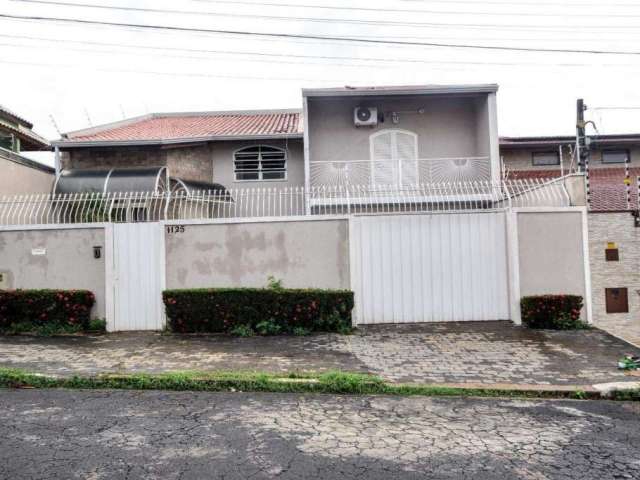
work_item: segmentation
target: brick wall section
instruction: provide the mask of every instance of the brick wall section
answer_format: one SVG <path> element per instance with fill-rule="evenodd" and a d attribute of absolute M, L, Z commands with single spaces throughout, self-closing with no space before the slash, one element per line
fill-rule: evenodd
<path fill-rule="evenodd" d="M 124 147 L 118 147 L 116 148 L 103 149 L 93 148 L 80 148 L 69 150 L 66 155 L 61 156 L 62 169 L 80 169 L 124 167 L 145 166 L 166 166 L 166 152 L 158 148 Z"/>
<path fill-rule="evenodd" d="M 629 323 L 640 323 L 640 296 L 637 292 L 640 288 L 640 228 L 635 228 L 633 218 L 629 212 L 623 213 L 589 213 L 589 246 L 592 288 L 593 317 L 596 325 L 609 325 Z M 607 314 L 605 306 L 605 288 L 617 288 L 624 287 L 628 288 L 629 304 L 629 313 Z M 619 261 L 605 262 L 605 250 L 608 242 L 615 242 L 619 250 Z"/>

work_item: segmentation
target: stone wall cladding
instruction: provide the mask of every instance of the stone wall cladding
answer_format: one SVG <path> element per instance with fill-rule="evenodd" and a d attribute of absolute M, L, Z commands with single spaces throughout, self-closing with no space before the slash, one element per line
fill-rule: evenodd
<path fill-rule="evenodd" d="M 640 317 L 640 264 L 640 228 L 635 228 L 633 219 L 629 211 L 621 213 L 592 213 L 588 214 L 589 234 L 589 247 L 591 274 L 593 314 L 595 324 L 602 326 L 624 323 L 640 323 Z M 628 290 L 629 313 L 607 314 L 605 300 L 605 288 L 616 288 L 625 286 Z M 605 251 L 608 242 L 615 242 L 619 250 L 619 261 L 605 262 Z"/>
<path fill-rule="evenodd" d="M 120 167 L 121 168 L 141 166 L 166 166 L 166 151 L 156 148 L 128 147 L 114 147 L 109 149 L 87 148 L 79 148 L 68 151 L 68 155 L 64 155 L 61 159 L 63 169 L 87 169 Z"/>
<path fill-rule="evenodd" d="M 171 176 L 187 180 L 211 182 L 213 178 L 213 159 L 210 145 L 197 145 L 180 148 L 138 147 L 117 147 L 100 149 L 96 148 L 76 148 L 64 153 L 61 158 L 62 168 L 68 169 L 123 168 L 141 166 L 168 166 Z"/>
<path fill-rule="evenodd" d="M 172 176 L 185 180 L 208 182 L 214 181 L 213 166 L 213 154 L 211 144 L 181 148 L 174 148 L 166 150 L 166 163 Z"/>

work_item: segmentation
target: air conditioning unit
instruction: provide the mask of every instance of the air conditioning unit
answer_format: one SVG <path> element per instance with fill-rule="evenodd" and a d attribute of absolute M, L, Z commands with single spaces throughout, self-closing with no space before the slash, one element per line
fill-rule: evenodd
<path fill-rule="evenodd" d="M 354 110 L 354 123 L 356 127 L 365 126 L 376 126 L 378 122 L 378 112 L 377 108 L 371 107 L 356 107 Z"/>

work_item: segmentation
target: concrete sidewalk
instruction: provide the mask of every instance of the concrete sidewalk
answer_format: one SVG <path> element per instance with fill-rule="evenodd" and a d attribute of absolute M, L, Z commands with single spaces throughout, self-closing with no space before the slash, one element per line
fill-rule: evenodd
<path fill-rule="evenodd" d="M 560 332 L 530 330 L 507 322 L 470 322 L 462 323 L 381 326 L 364 328 L 354 335 L 323 334 L 306 337 L 269 337 L 235 338 L 224 336 L 184 336 L 153 333 L 128 333 L 97 336 L 37 337 L 22 336 L 0 337 L 0 366 L 24 369 L 31 372 L 62 376 L 123 372 L 144 372 L 155 373 L 180 370 L 202 371 L 221 370 L 247 370 L 275 372 L 339 370 L 376 373 L 388 381 L 407 383 L 496 386 L 502 385 L 579 387 L 608 382 L 633 381 L 639 379 L 616 369 L 617 360 L 624 354 L 640 355 L 639 349 L 600 330 Z"/>

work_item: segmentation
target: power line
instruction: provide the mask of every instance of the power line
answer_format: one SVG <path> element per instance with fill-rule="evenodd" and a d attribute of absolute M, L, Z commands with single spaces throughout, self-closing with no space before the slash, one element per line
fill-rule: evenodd
<path fill-rule="evenodd" d="M 640 110 L 640 106 L 614 106 L 612 107 L 590 107 L 590 110 Z"/>
<path fill-rule="evenodd" d="M 0 14 L 0 18 L 54 22 L 72 23 L 90 25 L 100 25 L 118 27 L 132 27 L 144 29 L 204 33 L 227 34 L 255 37 L 272 37 L 294 39 L 328 40 L 368 44 L 414 46 L 490 50 L 548 53 L 569 53 L 623 55 L 640 55 L 640 51 L 625 51 L 585 49 L 553 49 L 488 45 L 462 44 L 435 42 L 424 42 L 389 40 L 363 39 L 344 37 L 303 34 L 260 32 L 237 30 L 211 29 L 205 28 L 126 23 L 56 17 L 25 16 L 6 14 Z"/>
<path fill-rule="evenodd" d="M 561 67 L 636 67 L 640 68 L 640 64 L 624 64 L 610 63 L 606 64 L 580 63 L 550 63 L 528 62 L 491 62 L 436 60 L 430 60 L 413 58 L 363 57 L 324 55 L 305 55 L 286 53 L 279 54 L 275 53 L 237 50 L 221 50 L 190 48 L 157 46 L 108 42 L 84 41 L 23 35 L 0 34 L 0 38 L 6 38 L 57 43 L 66 43 L 104 47 L 132 48 L 146 50 L 172 51 L 196 53 L 266 57 L 270 58 L 261 62 L 293 64 L 328 65 L 324 63 L 316 63 L 272 60 L 276 58 L 283 58 L 350 61 L 401 64 L 413 63 L 453 65 L 506 66 L 538 66 Z M 130 52 L 122 52 L 113 50 L 75 49 L 68 47 L 64 48 L 80 51 L 122 54 Z M 374 65 L 332 63 L 330 65 L 353 67 L 374 67 Z M 29 45 L 4 43 L 0 45 L 24 48 L 41 48 L 36 45 Z M 207 57 L 196 56 L 162 55 L 175 58 L 194 59 L 202 59 Z"/>
<path fill-rule="evenodd" d="M 446 4 L 468 4 L 497 5 L 501 6 L 508 5 L 514 5 L 515 2 L 508 1 L 498 1 L 484 0 L 481 2 L 476 2 L 468 0 L 400 0 L 398 1 L 409 3 L 423 3 Z M 529 1 L 518 1 L 515 5 L 540 6 L 538 5 L 551 6 L 580 7 L 594 7 L 603 6 L 602 2 L 590 3 L 582 2 L 578 3 L 570 2 L 561 2 Z M 640 6 L 636 3 L 608 2 L 604 6 L 609 7 L 611 6 L 632 8 Z"/>
<path fill-rule="evenodd" d="M 614 32 L 598 32 L 598 36 L 586 37 L 547 36 L 527 37 L 481 36 L 474 33 L 457 35 L 453 32 L 446 32 L 436 35 L 402 35 L 392 34 L 388 35 L 360 34 L 349 35 L 349 39 L 402 40 L 429 41 L 437 40 L 442 41 L 447 40 L 500 42 L 506 40 L 510 42 L 559 42 L 574 43 L 597 42 L 608 44 L 614 44 L 620 42 L 629 43 L 629 37 L 640 35 L 640 30 L 636 32 L 632 31 L 624 32 L 624 36 L 611 36 Z M 259 42 L 279 42 L 286 41 L 290 43 L 307 44 L 316 44 L 318 40 L 275 38 L 261 38 Z M 323 44 L 334 45 L 341 45 L 344 43 L 339 41 L 324 40 Z M 199 37 L 205 37 L 212 32 L 193 32 L 192 35 Z M 32 23 L 35 20 L 26 19 L 22 20 L 12 18 L 4 20 Z M 140 30 L 137 26 L 122 26 L 122 28 L 136 32 Z M 361 44 L 357 48 L 378 48 L 378 45 Z M 227 37 L 235 37 L 235 34 L 221 33 L 217 35 Z M 400 49 L 406 46 L 389 45 L 384 47 Z M 563 32 L 570 35 L 579 34 L 583 32 Z M 156 33 L 169 35 L 172 33 L 160 31 Z M 454 33 L 454 35 L 443 36 L 450 33 Z M 82 29 L 82 24 L 77 26 Z"/>
<path fill-rule="evenodd" d="M 390 21 L 380 20 L 308 17 L 268 15 L 202 11 L 188 11 L 172 9 L 102 5 L 50 0 L 12 0 L 20 2 L 72 7 L 88 8 L 106 10 L 113 10 L 168 14 L 191 15 L 200 15 L 233 18 L 245 18 L 284 21 L 351 24 L 381 26 L 448 28 L 453 27 L 505 29 L 509 30 L 518 29 L 533 29 L 537 31 L 576 29 L 596 29 L 596 30 L 613 28 L 620 29 L 639 29 L 640 25 L 557 25 L 511 24 L 484 24 L 462 23 L 427 22 Z"/>
<path fill-rule="evenodd" d="M 588 14 L 577 12 L 563 13 L 495 12 L 458 10 L 454 11 L 448 10 L 400 9 L 346 6 L 338 5 L 302 4 L 271 2 L 257 2 L 238 0 L 193 0 L 191 1 L 208 4 L 230 4 L 235 5 L 281 7 L 300 8 L 346 11 L 357 11 L 379 13 L 407 13 L 430 14 L 456 15 L 460 14 L 469 15 L 496 16 L 519 16 L 552 17 L 572 17 L 619 18 L 640 17 L 640 15 L 628 14 Z M 488 3 L 486 1 L 479 4 L 475 2 L 449 2 L 452 3 L 461 3 L 481 5 Z M 502 6 L 507 5 L 513 5 L 508 3 L 498 3 Z M 598 6 L 595 4 L 587 4 L 587 6 Z M 529 5 L 541 5 L 532 2 Z M 13 0 L 16 1 L 31 1 L 29 0 Z M 438 4 L 447 2 L 433 2 Z"/>
<path fill-rule="evenodd" d="M 324 63 L 307 62 L 299 60 L 295 61 L 279 60 L 271 58 L 269 60 L 263 59 L 249 59 L 252 62 L 275 64 L 327 66 L 328 65 L 350 68 L 382 68 L 378 65 L 372 64 Z M 62 46 L 63 49 L 72 51 L 93 53 L 97 53 L 119 55 L 148 55 L 148 53 L 127 51 L 107 50 Z M 160 52 L 150 54 L 158 57 L 162 57 L 189 60 L 208 60 L 211 59 L 203 56 L 167 54 Z M 7 47 L 39 49 L 44 47 L 37 45 L 29 45 L 0 42 L 0 47 Z M 233 61 L 245 61 L 248 59 L 230 59 Z M 160 47 L 151 47 L 157 50 L 166 50 Z M 47 45 L 43 48 L 59 48 Z M 390 66 L 386 65 L 387 69 Z"/>
<path fill-rule="evenodd" d="M 317 78 L 283 77 L 259 76 L 235 75 L 213 74 L 209 74 L 198 72 L 168 72 L 130 69 L 116 69 L 99 67 L 92 70 L 97 71 L 119 73 L 127 73 L 151 75 L 161 76 L 182 77 L 222 78 L 225 79 L 239 79 L 273 81 L 302 81 L 328 83 L 339 83 L 344 80 L 334 80 L 330 79 L 320 80 Z M 43 67 L 48 67 L 76 69 L 80 68 L 78 65 L 68 64 L 14 61 L 0 59 L 0 63 L 4 64 Z"/>
<path fill-rule="evenodd" d="M 569 2 L 547 2 L 543 1 L 535 2 L 523 2 L 517 1 L 515 5 L 540 5 L 566 7 L 598 7 L 603 6 L 601 2 L 589 3 L 583 2 L 577 3 Z M 409 3 L 420 3 L 453 4 L 476 5 L 480 2 L 475 2 L 468 0 L 400 0 L 398 1 Z M 607 2 L 606 7 L 638 7 L 638 3 Z M 514 3 L 509 1 L 503 2 L 484 0 L 480 3 L 483 5 L 514 5 Z"/>

